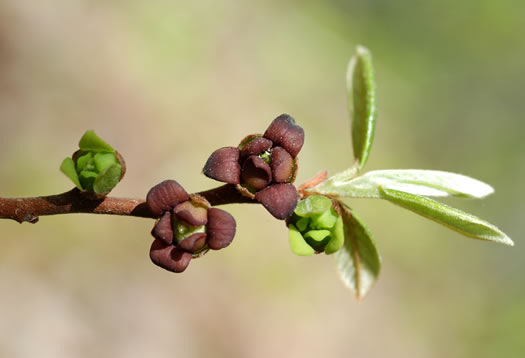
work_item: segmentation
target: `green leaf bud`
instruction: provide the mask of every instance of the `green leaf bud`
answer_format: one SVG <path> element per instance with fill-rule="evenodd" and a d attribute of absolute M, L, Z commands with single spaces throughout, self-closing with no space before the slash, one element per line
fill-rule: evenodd
<path fill-rule="evenodd" d="M 289 236 L 290 245 L 293 252 L 299 255 L 305 256 L 312 252 L 331 254 L 336 252 L 342 247 L 344 240 L 343 221 L 332 205 L 332 201 L 328 197 L 319 195 L 310 196 L 298 203 L 294 213 L 288 221 L 290 231 Z M 305 248 L 307 245 L 309 249 Z"/>
<path fill-rule="evenodd" d="M 82 137 L 79 143 L 79 149 L 71 157 L 64 160 L 60 168 L 63 173 L 71 179 L 78 189 L 84 192 L 95 194 L 96 197 L 104 196 L 112 190 L 123 177 L 125 170 L 125 164 L 122 157 L 107 143 L 101 139 L 92 131 L 87 131 Z"/>

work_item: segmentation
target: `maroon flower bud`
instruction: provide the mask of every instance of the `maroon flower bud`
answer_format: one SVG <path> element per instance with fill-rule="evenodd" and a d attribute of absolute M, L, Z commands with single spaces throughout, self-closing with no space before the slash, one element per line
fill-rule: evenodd
<path fill-rule="evenodd" d="M 207 208 L 203 206 L 198 205 L 189 200 L 184 202 L 177 205 L 173 210 L 173 212 L 177 219 L 184 221 L 190 225 L 195 226 L 199 226 L 207 224 Z"/>
<path fill-rule="evenodd" d="M 271 148 L 273 144 L 271 140 L 262 137 L 256 136 L 250 136 L 246 139 L 239 145 L 241 161 L 248 157 L 252 155 L 257 155 L 263 153 Z M 245 141 L 247 142 L 245 145 Z"/>
<path fill-rule="evenodd" d="M 191 235 L 179 242 L 178 242 L 177 246 L 185 251 L 192 253 L 194 253 L 202 249 L 206 243 L 207 234 L 205 233 L 196 233 Z"/>
<path fill-rule="evenodd" d="M 276 218 L 282 220 L 287 218 L 293 213 L 298 201 L 298 196 L 296 188 L 290 182 L 285 184 L 276 184 L 269 186 L 255 194 L 255 198 Z"/>
<path fill-rule="evenodd" d="M 192 258 L 192 254 L 184 251 L 166 243 L 159 239 L 153 240 L 150 250 L 150 257 L 153 263 L 167 270 L 174 272 L 183 272 L 187 267 Z"/>
<path fill-rule="evenodd" d="M 208 223 L 206 229 L 208 240 L 207 242 L 210 249 L 217 250 L 227 247 L 233 240 L 236 230 L 236 223 L 232 215 L 222 209 L 210 208 L 208 211 Z"/>
<path fill-rule="evenodd" d="M 275 146 L 281 146 L 289 152 L 294 159 L 301 149 L 304 143 L 304 130 L 298 125 L 292 117 L 286 114 L 283 114 L 274 119 L 264 134 L 264 137 L 272 141 Z"/>
<path fill-rule="evenodd" d="M 156 217 L 160 217 L 164 212 L 174 208 L 178 204 L 189 199 L 189 196 L 180 184 L 173 180 L 166 180 L 152 187 L 147 193 L 146 202 L 150 210 Z"/>
<path fill-rule="evenodd" d="M 276 147 L 272 149 L 271 158 L 271 168 L 274 181 L 278 183 L 284 183 L 293 181 L 293 176 L 295 167 L 294 160 L 287 150 L 281 147 Z"/>
<path fill-rule="evenodd" d="M 241 172 L 241 178 L 243 183 L 248 185 L 256 191 L 260 190 L 264 188 L 270 183 L 272 179 L 272 175 L 270 166 L 262 159 L 257 156 L 253 155 L 248 157 L 244 163 Z"/>
<path fill-rule="evenodd" d="M 216 180 L 231 184 L 239 184 L 240 182 L 239 149 L 234 147 L 224 147 L 213 152 L 208 159 L 203 169 L 203 173 L 208 177 Z"/>
<path fill-rule="evenodd" d="M 160 219 L 155 225 L 152 231 L 152 234 L 155 238 L 163 240 L 167 244 L 171 244 L 173 240 L 173 231 L 171 217 L 171 213 L 167 210 Z"/>

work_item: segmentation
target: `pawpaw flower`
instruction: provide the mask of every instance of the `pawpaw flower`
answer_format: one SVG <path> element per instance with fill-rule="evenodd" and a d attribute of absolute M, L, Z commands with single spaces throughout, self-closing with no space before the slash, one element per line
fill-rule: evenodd
<path fill-rule="evenodd" d="M 189 195 L 180 184 L 173 180 L 167 180 L 158 184 L 149 190 L 146 199 L 146 203 L 152 214 L 159 218 L 152 231 L 154 239 L 150 251 L 150 257 L 154 264 L 173 272 L 184 272 L 192 258 L 200 257 L 210 249 L 217 250 L 227 247 L 233 240 L 236 229 L 236 224 L 234 219 L 230 214 L 223 210 L 211 207 L 209 203 L 202 197 L 198 195 Z"/>
<path fill-rule="evenodd" d="M 251 135 L 247 137 L 236 147 L 223 147 L 213 152 L 208 159 L 203 169 L 203 173 L 210 178 L 230 184 L 235 184 L 242 194 L 256 199 L 275 217 L 282 220 L 290 216 L 297 204 L 298 197 L 297 192 L 293 184 L 297 170 L 297 157 L 304 143 L 304 130 L 298 125 L 292 117 L 285 113 L 274 119 L 263 135 Z"/>
<path fill-rule="evenodd" d="M 314 254 L 323 252 L 327 254 L 331 254 L 336 252 L 342 247 L 344 240 L 343 222 L 341 216 L 334 210 L 331 200 L 324 196 L 317 195 L 315 196 L 310 196 L 299 202 L 293 214 L 288 221 L 290 247 L 295 254 L 302 256 L 309 256 Z"/>

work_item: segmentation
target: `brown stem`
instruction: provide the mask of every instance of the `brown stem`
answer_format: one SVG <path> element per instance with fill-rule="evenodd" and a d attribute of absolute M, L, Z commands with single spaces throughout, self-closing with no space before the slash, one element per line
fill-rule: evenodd
<path fill-rule="evenodd" d="M 257 203 L 256 200 L 242 195 L 237 189 L 235 185 L 227 184 L 222 186 L 205 191 L 200 192 L 195 194 L 200 195 L 207 199 L 209 203 L 213 206 L 223 205 L 227 204 L 238 203 Z"/>
<path fill-rule="evenodd" d="M 145 200 L 108 197 L 96 199 L 88 197 L 79 190 L 75 188 L 67 192 L 55 195 L 25 198 L 0 198 L 0 219 L 12 219 L 20 223 L 24 222 L 37 223 L 39 216 L 60 214 L 81 213 L 118 215 L 148 218 L 155 218 L 146 205 Z M 213 205 L 221 205 L 233 203 L 256 203 L 256 201 L 242 196 L 233 185 L 228 184 L 219 187 L 198 193 L 196 193 L 204 197 Z"/>

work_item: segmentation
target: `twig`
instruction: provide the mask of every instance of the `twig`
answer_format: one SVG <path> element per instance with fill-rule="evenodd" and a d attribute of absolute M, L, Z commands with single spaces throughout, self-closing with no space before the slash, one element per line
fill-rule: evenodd
<path fill-rule="evenodd" d="M 156 218 L 149 210 L 144 199 L 138 199 L 107 197 L 103 198 L 90 198 L 76 188 L 66 192 L 54 195 L 24 198 L 4 198 L 0 197 L 0 219 L 11 219 L 20 223 L 25 222 L 36 223 L 40 216 L 61 214 L 82 213 L 116 215 L 130 216 L 148 218 Z M 219 187 L 198 193 L 196 193 L 204 197 L 214 206 L 235 203 L 256 203 L 255 200 L 244 197 L 237 191 L 233 185 L 228 184 Z"/>

